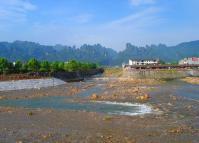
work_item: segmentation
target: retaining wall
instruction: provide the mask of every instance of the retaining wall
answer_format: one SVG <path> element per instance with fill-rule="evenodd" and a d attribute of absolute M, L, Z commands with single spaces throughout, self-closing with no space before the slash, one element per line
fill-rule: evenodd
<path fill-rule="evenodd" d="M 191 76 L 199 76 L 199 69 L 172 69 L 168 70 L 170 69 L 163 70 L 159 69 L 153 70 L 145 69 L 147 70 L 141 70 L 127 69 L 129 70 L 124 69 L 123 72 L 123 76 L 127 77 L 138 78 L 145 78 L 162 79 L 168 79 L 181 78 Z"/>

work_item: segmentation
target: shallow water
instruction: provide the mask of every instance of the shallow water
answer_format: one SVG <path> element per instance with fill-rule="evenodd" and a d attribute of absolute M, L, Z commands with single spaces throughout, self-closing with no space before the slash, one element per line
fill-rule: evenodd
<path fill-rule="evenodd" d="M 85 102 L 80 100 L 76 103 L 74 99 L 78 98 L 82 99 L 93 94 L 94 93 L 99 94 L 105 90 L 106 89 L 103 85 L 104 81 L 89 80 L 85 82 L 88 83 L 97 83 L 96 85 L 89 88 L 79 93 L 75 96 L 71 97 L 55 96 L 45 97 L 41 97 L 30 99 L 6 99 L 0 100 L 0 106 L 13 107 L 37 108 L 55 109 L 60 110 L 75 110 L 93 112 L 97 112 L 109 114 L 122 115 L 126 115 L 130 116 L 147 114 L 148 113 L 152 113 L 152 109 L 151 107 L 144 104 L 129 103 L 111 102 L 107 101 L 95 102 L 91 102 L 87 101 Z M 183 96 L 187 98 L 196 99 L 194 100 L 199 100 L 199 85 L 194 85 L 183 82 L 179 80 L 174 80 L 166 83 L 155 88 L 157 89 L 151 92 L 153 94 L 159 94 L 163 95 L 168 94 L 179 96 Z M 78 82 L 79 83 L 71 83 L 73 86 L 80 87 L 82 83 Z"/>
<path fill-rule="evenodd" d="M 52 96 L 50 97 L 44 97 L 29 99 L 17 99 L 19 100 L 14 99 L 4 100 L 0 100 L 0 106 L 18 107 L 33 108 L 39 108 L 54 109 L 65 110 L 63 109 L 71 110 L 75 110 L 93 112 L 97 112 L 110 114 L 121 115 L 126 115 L 130 116 L 137 115 L 141 115 L 149 113 L 153 112 L 152 111 L 151 107 L 143 104 L 122 103 L 114 102 L 68 102 L 66 98 L 64 97 Z"/>
<path fill-rule="evenodd" d="M 120 115 L 126 115 L 130 116 L 148 114 L 146 113 L 151 113 L 152 111 L 151 107 L 143 104 L 124 103 L 112 102 L 96 102 L 82 101 L 80 100 L 86 97 L 86 98 L 94 93 L 99 94 L 105 90 L 104 84 L 102 84 L 106 81 L 98 81 L 91 79 L 86 80 L 86 82 L 78 82 L 70 83 L 71 85 L 76 87 L 80 87 L 84 84 L 93 84 L 95 85 L 81 92 L 74 96 L 70 97 L 58 96 L 40 97 L 29 99 L 6 99 L 0 100 L 0 106 L 13 107 L 37 108 L 53 109 L 62 110 L 75 110 L 80 111 L 97 112 L 109 114 Z M 81 99 L 77 101 L 79 102 L 75 102 L 75 99 Z"/>
<path fill-rule="evenodd" d="M 174 94 L 180 96 L 184 96 L 184 97 L 196 100 L 199 100 L 199 85 L 188 84 L 184 84 L 178 87 L 177 88 L 174 92 Z"/>
<path fill-rule="evenodd" d="M 167 83 L 165 83 L 167 84 L 162 87 L 166 89 L 164 90 L 167 90 L 171 92 L 171 94 L 178 96 L 181 96 L 192 99 L 199 100 L 199 85 L 187 83 L 183 81 L 179 80 L 175 80 L 171 81 Z"/>
<path fill-rule="evenodd" d="M 161 96 L 168 95 L 181 96 L 186 98 L 189 99 L 198 100 L 199 102 L 199 85 L 190 84 L 180 80 L 171 80 L 173 81 L 169 81 L 162 85 L 157 86 L 156 85 L 155 90 L 151 91 L 150 94 L 163 95 Z"/>

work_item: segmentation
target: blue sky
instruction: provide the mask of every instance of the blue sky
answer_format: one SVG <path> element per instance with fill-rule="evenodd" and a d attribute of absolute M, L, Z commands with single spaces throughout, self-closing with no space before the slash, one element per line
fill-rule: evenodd
<path fill-rule="evenodd" d="M 130 42 L 135 45 L 141 46 L 153 44 L 164 43 L 168 45 L 174 45 L 184 41 L 199 40 L 199 0 L 0 0 L 0 41 L 26 40 L 31 41 L 38 42 L 42 44 L 55 44 L 74 45 L 79 46 L 85 43 L 92 44 L 99 43 L 105 46 L 118 50 L 124 49 L 127 42 Z"/>

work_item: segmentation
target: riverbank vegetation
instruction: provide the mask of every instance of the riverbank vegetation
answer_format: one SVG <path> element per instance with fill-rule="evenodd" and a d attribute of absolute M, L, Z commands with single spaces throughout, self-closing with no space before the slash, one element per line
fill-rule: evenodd
<path fill-rule="evenodd" d="M 97 64 L 93 63 L 88 63 L 72 60 L 65 62 L 58 62 L 60 61 L 53 62 L 43 61 L 39 61 L 36 59 L 30 59 L 29 61 L 25 62 L 19 61 L 19 60 L 15 62 L 11 62 L 4 58 L 0 58 L 0 74 L 13 74 L 33 72 L 55 72 L 66 71 L 70 72 L 79 71 L 84 71 L 98 68 Z"/>

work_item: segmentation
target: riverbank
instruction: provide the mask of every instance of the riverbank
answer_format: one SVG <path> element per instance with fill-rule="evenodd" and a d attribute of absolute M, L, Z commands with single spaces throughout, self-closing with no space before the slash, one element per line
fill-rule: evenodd
<path fill-rule="evenodd" d="M 23 74 L 1 74 L 0 77 L 0 82 L 5 81 L 14 81 L 21 80 L 36 79 L 49 78 L 51 77 L 49 73 L 38 74 L 34 73 L 34 74 L 29 73 L 25 73 Z"/>
<path fill-rule="evenodd" d="M 186 143 L 190 142 L 195 143 L 199 142 L 199 119 L 198 102 L 191 100 L 175 94 L 173 92 L 178 86 L 163 82 L 148 82 L 141 80 L 139 82 L 115 79 L 111 78 L 106 80 L 100 79 L 89 79 L 85 82 L 73 83 L 69 83 L 53 87 L 37 89 L 14 91 L 0 92 L 1 102 L 5 104 L 4 100 L 20 103 L 22 105 L 28 105 L 39 98 L 43 99 L 43 97 L 53 97 L 53 99 L 48 105 L 44 104 L 46 108 L 23 108 L 22 106 L 12 107 L 0 106 L 0 142 L 54 142 L 58 142 L 62 143 L 67 142 L 87 142 L 89 143 L 98 142 L 143 143 L 159 142 L 164 143 L 171 143 L 175 142 Z M 58 95 L 63 98 L 62 102 L 69 106 L 72 103 L 83 106 L 85 103 L 90 102 L 107 101 L 124 103 L 127 102 L 148 105 L 153 108 L 153 113 L 144 115 L 133 116 L 113 115 L 105 113 L 87 111 L 87 107 L 83 110 L 79 110 L 75 107 L 73 110 L 48 108 L 53 104 Z M 149 98 L 143 99 L 136 97 L 141 97 L 146 94 L 150 97 Z M 97 98 L 93 100 L 90 98 L 93 94 L 97 94 Z M 28 101 L 24 104 L 21 102 L 24 98 Z M 34 106 L 42 104 L 40 102 L 36 104 Z M 99 109 L 103 110 L 103 106 Z"/>
<path fill-rule="evenodd" d="M 93 76 L 94 75 L 101 74 L 105 71 L 104 70 L 103 68 L 96 68 L 98 69 L 93 69 L 81 71 L 71 72 L 39 72 L 34 72 L 19 74 L 0 74 L 0 81 L 12 81 L 23 80 L 34 79 L 51 78 L 57 78 L 67 82 L 71 82 L 80 81 L 84 80 L 84 78 Z"/>
<path fill-rule="evenodd" d="M 199 75 L 199 69 L 136 69 L 138 70 L 132 69 L 124 69 L 123 72 L 123 76 L 131 78 L 139 78 L 137 79 L 141 78 L 156 79 L 177 79 L 189 77 L 191 76 L 192 77 L 198 77 Z"/>
<path fill-rule="evenodd" d="M 181 80 L 184 81 L 188 83 L 194 84 L 198 84 L 199 86 L 199 77 L 187 77 Z"/>

